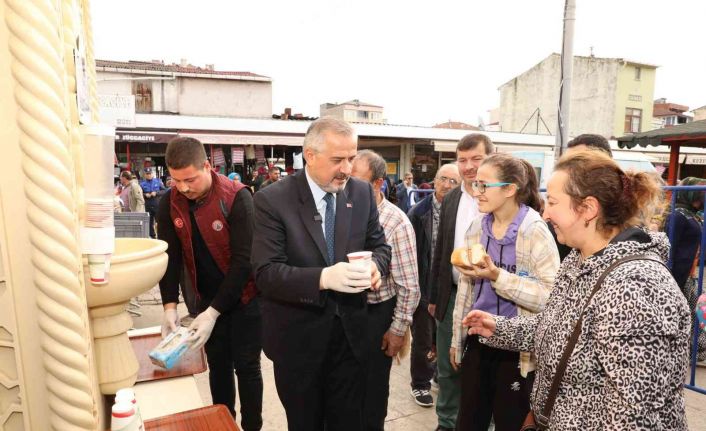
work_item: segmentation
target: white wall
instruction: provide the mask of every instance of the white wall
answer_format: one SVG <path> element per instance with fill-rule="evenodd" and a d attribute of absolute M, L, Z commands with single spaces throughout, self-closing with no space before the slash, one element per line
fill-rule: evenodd
<path fill-rule="evenodd" d="M 121 73 L 111 73 L 97 72 L 97 80 L 98 94 L 115 95 L 132 95 L 132 81 L 128 80 L 132 75 Z"/>
<path fill-rule="evenodd" d="M 574 62 L 572 85 L 570 128 L 571 136 L 583 133 L 597 133 L 608 137 L 612 136 L 615 113 L 615 98 L 617 82 L 617 62 L 613 60 L 582 57 L 575 57 Z M 560 56 L 555 54 L 549 57 L 528 71 L 500 87 L 500 122 L 503 132 L 519 132 L 536 109 L 540 108 L 542 118 L 552 135 L 556 132 L 560 76 Z M 525 128 L 523 133 L 535 133 L 537 129 L 535 116 Z M 539 134 L 548 134 L 546 129 L 540 121 Z"/>
<path fill-rule="evenodd" d="M 155 79 L 160 77 L 136 75 L 125 73 L 107 73 L 98 71 L 98 94 L 112 94 L 131 95 L 134 81 L 141 81 L 150 85 L 152 90 L 152 112 L 165 112 L 184 115 L 256 118 L 271 118 L 272 112 L 272 87 L 271 82 L 265 82 L 204 78 L 192 78 L 178 77 L 174 79 L 167 77 L 163 79 Z"/>
<path fill-rule="evenodd" d="M 262 82 L 208 79 L 180 78 L 179 83 L 178 108 L 181 115 L 194 115 L 253 118 L 271 118 L 272 112 L 272 87 L 270 82 Z"/>

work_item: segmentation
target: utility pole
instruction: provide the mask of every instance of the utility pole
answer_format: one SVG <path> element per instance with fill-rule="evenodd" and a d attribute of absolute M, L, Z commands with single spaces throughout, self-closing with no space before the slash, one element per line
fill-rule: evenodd
<path fill-rule="evenodd" d="M 573 68 L 573 42 L 575 18 L 576 0 L 565 0 L 562 52 L 561 57 L 560 91 L 557 124 L 555 150 L 555 159 L 558 159 L 564 152 L 568 143 L 569 131 L 571 87 Z"/>

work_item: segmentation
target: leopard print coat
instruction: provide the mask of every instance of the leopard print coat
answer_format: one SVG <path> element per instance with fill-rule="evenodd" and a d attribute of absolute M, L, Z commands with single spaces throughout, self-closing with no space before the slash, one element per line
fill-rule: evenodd
<path fill-rule="evenodd" d="M 569 361 L 550 420 L 550 430 L 687 430 L 683 385 L 688 369 L 688 340 L 691 321 L 688 306 L 676 283 L 668 270 L 657 262 L 633 261 L 621 265 L 609 274 L 588 307 L 582 326 L 582 332 Z M 495 334 L 483 342 L 498 348 L 534 352 L 537 358 L 537 370 L 531 400 L 534 413 L 542 411 L 556 369 L 569 336 L 591 290 L 604 269 L 621 257 L 639 254 L 646 254 L 666 261 L 670 243 L 665 235 L 632 228 L 618 235 L 624 239 L 610 244 L 602 251 L 582 262 L 576 249 L 564 260 L 557 275 L 554 289 L 543 312 L 534 316 L 523 316 L 511 319 L 498 317 Z"/>

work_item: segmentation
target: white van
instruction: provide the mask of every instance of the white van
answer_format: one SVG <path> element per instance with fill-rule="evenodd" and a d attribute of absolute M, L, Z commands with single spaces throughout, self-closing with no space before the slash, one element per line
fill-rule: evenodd
<path fill-rule="evenodd" d="M 553 171 L 554 162 L 554 150 L 548 150 L 546 151 L 510 151 L 512 155 L 529 161 L 535 169 L 540 180 L 540 188 L 546 189 L 546 184 Z M 655 172 L 656 170 L 649 157 L 641 153 L 625 151 L 613 151 L 613 158 L 620 166 L 624 170 L 629 170 L 649 172 Z"/>

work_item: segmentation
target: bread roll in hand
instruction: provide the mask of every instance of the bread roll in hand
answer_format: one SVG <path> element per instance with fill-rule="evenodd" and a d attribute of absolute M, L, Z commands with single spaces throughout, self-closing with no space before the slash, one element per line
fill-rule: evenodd
<path fill-rule="evenodd" d="M 481 244 L 473 244 L 470 248 L 462 247 L 454 249 L 451 256 L 451 262 L 453 266 L 469 267 L 472 265 L 482 265 L 487 254 L 484 248 Z"/>

